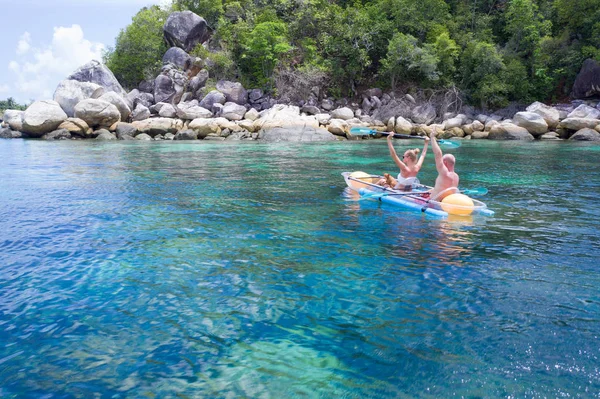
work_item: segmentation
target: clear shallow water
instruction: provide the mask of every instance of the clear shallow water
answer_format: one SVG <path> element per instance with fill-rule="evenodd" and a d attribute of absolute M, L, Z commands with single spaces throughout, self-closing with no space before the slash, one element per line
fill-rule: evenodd
<path fill-rule="evenodd" d="M 600 211 L 596 205 L 600 192 L 600 146 L 594 144 L 466 142 L 454 152 L 463 187 L 487 187 L 490 193 L 482 198 L 497 214 L 491 218 L 437 220 L 372 201 L 358 201 L 346 192 L 340 172 L 358 170 L 375 173 L 393 170 L 384 141 L 307 145 L 55 142 L 0 139 L 0 397 L 70 398 L 75 397 L 291 398 L 600 397 Z M 435 176 L 431 153 L 419 177 L 430 184 Z"/>

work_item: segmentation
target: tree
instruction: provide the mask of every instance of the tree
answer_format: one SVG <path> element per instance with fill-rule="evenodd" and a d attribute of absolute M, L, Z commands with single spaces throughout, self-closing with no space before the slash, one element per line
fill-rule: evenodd
<path fill-rule="evenodd" d="M 136 87 L 142 80 L 152 78 L 156 75 L 162 64 L 162 58 L 167 49 L 166 45 L 163 39 L 163 27 L 169 12 L 157 6 L 143 8 L 132 18 L 132 23 L 118 34 L 114 49 L 109 49 L 104 56 L 104 62 L 123 86 L 130 88 Z"/>
<path fill-rule="evenodd" d="M 482 42 L 473 41 L 466 48 L 463 56 L 462 75 L 462 87 L 466 90 L 469 97 L 472 101 L 477 102 L 483 108 L 502 106 L 506 104 L 507 100 L 508 87 L 503 80 L 503 73 L 506 69 L 502 57 L 494 44 Z"/>
<path fill-rule="evenodd" d="M 438 80 L 439 74 L 437 67 L 439 60 L 431 50 L 431 46 L 421 47 L 418 46 L 418 40 L 413 36 L 397 32 L 392 38 L 389 43 L 386 57 L 382 62 L 382 70 L 384 74 L 390 77 L 391 86 L 394 90 L 397 82 L 401 79 L 413 80 L 417 83 L 422 83 L 427 80 L 432 81 Z"/>
<path fill-rule="evenodd" d="M 271 78 L 275 67 L 285 54 L 291 51 L 292 47 L 287 38 L 287 29 L 286 24 L 280 21 L 269 21 L 258 23 L 245 39 L 243 45 L 244 51 L 240 57 L 241 69 L 249 84 L 254 85 L 272 87 L 273 83 Z"/>

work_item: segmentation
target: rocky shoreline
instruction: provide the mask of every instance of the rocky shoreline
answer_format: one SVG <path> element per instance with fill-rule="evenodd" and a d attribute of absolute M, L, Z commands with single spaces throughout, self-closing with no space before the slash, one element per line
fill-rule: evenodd
<path fill-rule="evenodd" d="M 98 61 L 92 61 L 81 67 L 58 85 L 52 100 L 35 101 L 24 111 L 6 110 L 2 116 L 0 138 L 39 138 L 48 140 L 84 139 L 107 140 L 256 140 L 266 142 L 288 141 L 296 142 L 364 139 L 349 134 L 350 128 L 358 126 L 410 135 L 427 135 L 433 130 L 440 139 L 541 140 L 575 140 L 600 141 L 600 101 L 576 100 L 568 104 L 547 105 L 537 102 L 509 117 L 477 113 L 472 107 L 461 107 L 458 112 L 442 114 L 432 103 L 417 100 L 408 94 L 398 96 L 375 88 L 364 91 L 358 101 L 341 100 L 335 101 L 327 97 L 317 87 L 299 104 L 281 104 L 258 89 L 247 90 L 239 83 L 221 79 L 211 91 L 206 86 L 210 76 L 204 59 L 190 56 L 187 51 L 207 39 L 204 20 L 190 11 L 171 13 L 164 27 L 165 40 L 172 46 L 164 55 L 162 71 L 154 80 L 141 82 L 137 88 L 126 92 L 109 69 Z"/>

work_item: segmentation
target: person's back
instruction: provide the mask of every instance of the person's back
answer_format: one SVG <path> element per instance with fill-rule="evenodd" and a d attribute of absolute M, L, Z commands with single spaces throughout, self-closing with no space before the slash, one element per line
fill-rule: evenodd
<path fill-rule="evenodd" d="M 459 182 L 459 175 L 454 171 L 455 163 L 455 157 L 450 154 L 443 155 L 441 150 L 435 138 L 435 132 L 432 131 L 430 136 L 432 144 L 432 148 L 435 158 L 436 168 L 438 173 L 433 190 L 431 191 L 430 198 L 440 201 L 444 198 L 437 198 L 441 193 L 453 187 L 457 189 Z M 452 194 L 449 191 L 447 195 Z"/>

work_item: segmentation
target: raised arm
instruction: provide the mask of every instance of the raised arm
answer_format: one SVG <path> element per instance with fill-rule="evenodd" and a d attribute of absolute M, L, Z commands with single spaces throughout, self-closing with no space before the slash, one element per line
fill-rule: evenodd
<path fill-rule="evenodd" d="M 400 169 L 401 171 L 405 169 L 407 166 L 400 159 L 397 155 L 392 142 L 393 135 L 391 133 L 387 138 L 388 150 L 389 148 L 390 155 L 396 164 Z"/>
<path fill-rule="evenodd" d="M 430 137 L 432 145 L 432 150 L 434 154 L 435 158 L 436 170 L 437 168 L 438 173 L 447 172 L 447 169 L 443 163 L 442 159 L 443 155 L 442 151 L 438 144 L 436 140 L 435 133 L 435 129 L 432 129 L 431 134 L 430 132 Z"/>
<path fill-rule="evenodd" d="M 419 170 L 421 168 L 425 158 L 427 151 L 428 146 L 430 139 L 429 137 L 425 137 L 425 141 L 423 149 L 418 161 L 416 165 Z"/>

